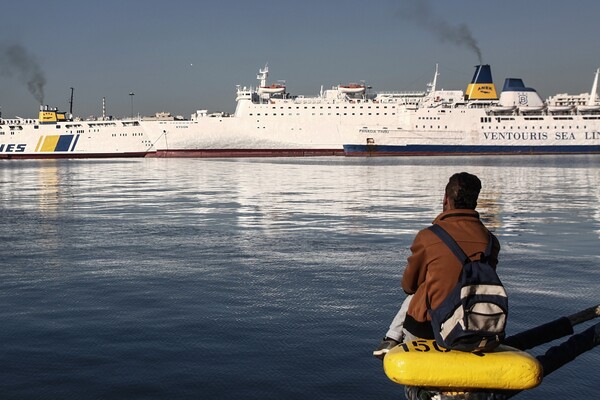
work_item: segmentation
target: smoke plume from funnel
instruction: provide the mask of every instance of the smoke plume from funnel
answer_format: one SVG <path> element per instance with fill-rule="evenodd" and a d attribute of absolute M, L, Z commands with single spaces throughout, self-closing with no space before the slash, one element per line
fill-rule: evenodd
<path fill-rule="evenodd" d="M 405 20 L 412 22 L 434 34 L 441 42 L 450 42 L 460 46 L 464 46 L 475 52 L 479 60 L 479 64 L 483 64 L 481 50 L 467 25 L 463 23 L 455 26 L 452 25 L 441 17 L 433 13 L 429 0 L 411 0 L 403 3 L 400 15 Z"/>
<path fill-rule="evenodd" d="M 6 46 L 0 46 L 0 74 L 10 77 L 17 77 L 19 80 L 27 85 L 29 91 L 41 105 L 44 100 L 44 86 L 46 82 L 44 74 L 39 65 L 31 55 L 27 51 L 25 48 L 17 44 Z"/>

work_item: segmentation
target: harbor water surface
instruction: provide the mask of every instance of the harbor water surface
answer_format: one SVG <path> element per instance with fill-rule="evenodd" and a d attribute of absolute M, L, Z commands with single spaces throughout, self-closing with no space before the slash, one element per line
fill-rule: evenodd
<path fill-rule="evenodd" d="M 440 212 L 444 186 L 452 173 L 466 171 L 477 174 L 483 182 L 478 211 L 502 243 L 499 272 L 510 296 L 509 335 L 599 303 L 600 255 L 600 156 L 517 156 L 513 157 L 442 157 L 365 159 L 336 157 L 289 159 L 156 159 L 5 161 L 0 163 L 1 202 L 0 333 L 0 399 L 402 399 L 402 388 L 385 377 L 380 361 L 371 356 L 403 298 L 400 281 L 413 236 Z M 519 395 L 519 399 L 577 399 L 598 397 L 599 347 L 545 378 L 542 386 Z M 547 346 L 531 351 L 541 355 Z"/>

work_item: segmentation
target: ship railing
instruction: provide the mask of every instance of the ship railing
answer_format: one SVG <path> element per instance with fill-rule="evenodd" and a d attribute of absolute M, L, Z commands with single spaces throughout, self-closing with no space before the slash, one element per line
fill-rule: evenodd
<path fill-rule="evenodd" d="M 420 91 L 379 91 L 378 90 L 377 95 L 383 95 L 387 97 L 391 95 L 391 96 L 404 97 L 410 97 L 412 96 L 417 97 L 421 97 L 425 96 L 428 92 Z"/>

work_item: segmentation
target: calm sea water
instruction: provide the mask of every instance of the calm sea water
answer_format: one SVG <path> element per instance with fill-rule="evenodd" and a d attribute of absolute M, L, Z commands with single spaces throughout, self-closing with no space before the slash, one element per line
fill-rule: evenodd
<path fill-rule="evenodd" d="M 442 192 L 450 174 L 464 170 L 478 175 L 484 184 L 479 210 L 503 243 L 499 271 L 511 296 L 510 334 L 599 303 L 600 259 L 600 156 L 540 157 L 500 157 L 356 159 L 334 158 L 279 159 L 184 159 L 9 161 L 0 162 L 0 241 L 0 399 L 401 399 L 403 389 L 386 378 L 379 361 L 371 355 L 403 298 L 399 284 L 410 244 L 417 230 L 426 227 L 441 210 Z M 567 399 L 598 398 L 599 347 L 547 377 L 540 387 L 522 394 L 520 399 Z"/>

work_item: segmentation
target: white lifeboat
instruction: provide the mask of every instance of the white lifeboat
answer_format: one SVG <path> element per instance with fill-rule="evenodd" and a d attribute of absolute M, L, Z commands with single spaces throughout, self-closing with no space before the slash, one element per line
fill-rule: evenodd
<path fill-rule="evenodd" d="M 261 94 L 276 94 L 285 92 L 286 88 L 285 85 L 277 84 L 271 84 L 271 85 L 259 87 L 258 92 Z"/>
<path fill-rule="evenodd" d="M 589 112 L 600 111 L 600 105 L 580 105 L 578 106 L 577 107 L 577 111 L 582 112 Z"/>
<path fill-rule="evenodd" d="M 545 107 L 546 106 L 519 106 L 518 108 L 520 113 L 538 112 L 542 111 Z"/>
<path fill-rule="evenodd" d="M 573 110 L 573 106 L 548 106 L 548 111 L 552 112 L 550 113 L 561 112 L 567 112 Z"/>
<path fill-rule="evenodd" d="M 341 85 L 338 87 L 340 92 L 345 93 L 349 93 L 353 94 L 360 93 L 364 93 L 366 89 L 366 85 L 362 84 L 351 83 L 347 85 Z"/>
<path fill-rule="evenodd" d="M 489 107 L 489 110 L 495 113 L 502 113 L 511 112 L 515 110 L 516 108 L 516 106 L 509 106 L 495 105 Z"/>

